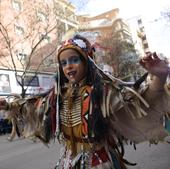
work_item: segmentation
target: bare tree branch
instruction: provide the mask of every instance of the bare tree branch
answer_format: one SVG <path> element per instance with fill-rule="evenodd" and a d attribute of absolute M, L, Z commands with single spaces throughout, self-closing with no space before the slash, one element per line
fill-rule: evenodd
<path fill-rule="evenodd" d="M 10 56 L 11 60 L 10 61 L 13 68 L 15 72 L 17 83 L 22 87 L 23 97 L 28 87 L 32 83 L 33 77 L 29 82 L 27 87 L 24 86 L 24 79 L 29 73 L 29 72 L 33 70 L 34 58 L 36 54 L 45 44 L 45 39 L 49 36 L 53 37 L 51 41 L 59 41 L 66 30 L 65 26 L 65 22 L 70 19 L 70 15 L 65 11 L 69 10 L 71 3 L 68 3 L 63 12 L 59 6 L 56 1 L 52 2 L 55 4 L 51 7 L 48 3 L 35 1 L 34 5 L 32 5 L 32 1 L 27 0 L 22 2 L 23 9 L 20 11 L 9 20 L 7 24 L 2 22 L 0 24 L 0 38 L 5 42 L 2 46 L 4 47 L 3 51 L 8 51 L 4 55 L 0 53 L 0 57 L 3 56 Z M 46 60 L 54 54 L 57 48 L 57 44 L 54 45 L 48 53 L 46 51 L 41 58 L 39 52 L 39 57 L 36 64 L 37 64 L 34 72 L 35 77 L 42 68 L 42 66 Z M 25 19 L 23 25 L 18 25 L 23 27 L 24 33 L 19 35 L 15 35 L 18 37 L 13 37 L 12 33 L 14 36 L 16 32 L 11 33 L 11 29 L 13 32 L 13 25 L 19 21 Z M 44 20 L 40 19 L 38 14 L 42 14 L 44 13 Z M 25 54 L 27 58 L 23 61 L 22 54 Z M 5 67 L 6 65 L 0 61 L 1 66 Z M 22 73 L 19 73 L 18 70 L 22 70 Z M 71 15 L 74 14 L 71 9 Z M 11 68 L 9 65 L 6 67 Z M 21 79 L 17 78 L 20 76 Z M 18 54 L 18 56 L 14 54 Z"/>
<path fill-rule="evenodd" d="M 11 48 L 11 44 L 10 39 L 8 35 L 8 33 L 6 29 L 2 23 L 0 22 L 1 29 L 0 30 L 1 33 L 4 38 L 7 45 L 7 47 L 9 51 L 10 55 L 14 68 L 15 72 L 16 71 L 16 67 L 15 62 L 13 56 L 13 54 Z"/>

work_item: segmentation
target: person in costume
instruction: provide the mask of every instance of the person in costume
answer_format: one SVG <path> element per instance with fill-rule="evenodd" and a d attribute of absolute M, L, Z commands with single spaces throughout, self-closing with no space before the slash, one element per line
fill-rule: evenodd
<path fill-rule="evenodd" d="M 143 85 L 141 80 L 130 87 L 120 80 L 104 73 L 95 63 L 93 59 L 94 49 L 86 38 L 78 35 L 63 42 L 58 50 L 57 58 L 59 63 L 55 86 L 47 93 L 32 97 L 23 99 L 19 99 L 14 102 L 10 103 L 3 101 L 0 102 L 0 108 L 8 110 L 13 114 L 20 111 L 25 121 L 24 132 L 25 138 L 33 135 L 37 137 L 45 143 L 49 143 L 51 139 L 57 137 L 59 143 L 63 145 L 62 153 L 56 168 L 63 169 L 126 169 L 129 162 L 123 158 L 124 151 L 123 147 L 124 141 L 129 140 L 135 144 L 144 141 L 150 141 L 150 143 L 156 143 L 164 138 L 168 135 L 163 125 L 163 117 L 170 110 L 169 97 L 165 91 L 164 86 L 169 70 L 167 63 L 159 58 L 156 53 L 147 53 L 145 57 L 140 60 L 140 64 L 153 76 L 152 81 Z"/>

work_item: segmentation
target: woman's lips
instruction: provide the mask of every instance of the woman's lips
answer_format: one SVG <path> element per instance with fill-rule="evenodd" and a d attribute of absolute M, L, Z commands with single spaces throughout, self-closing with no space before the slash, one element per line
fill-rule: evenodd
<path fill-rule="evenodd" d="M 67 73 L 69 77 L 69 78 L 73 78 L 75 76 L 76 72 L 77 71 L 72 71 Z"/>

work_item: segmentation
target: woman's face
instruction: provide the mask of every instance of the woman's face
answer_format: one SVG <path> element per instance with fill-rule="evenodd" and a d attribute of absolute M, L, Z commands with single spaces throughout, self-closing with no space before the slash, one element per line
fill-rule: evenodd
<path fill-rule="evenodd" d="M 85 77 L 86 72 L 86 68 L 85 64 L 80 58 L 80 54 L 76 51 L 73 49 L 67 49 L 62 52 L 61 53 L 59 57 L 59 62 L 61 67 L 62 67 L 64 74 L 69 81 L 73 83 L 77 83 Z"/>

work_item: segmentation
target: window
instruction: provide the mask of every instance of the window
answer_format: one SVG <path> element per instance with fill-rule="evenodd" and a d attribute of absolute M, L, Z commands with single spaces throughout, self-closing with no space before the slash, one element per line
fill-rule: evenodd
<path fill-rule="evenodd" d="M 16 11 L 20 12 L 22 10 L 21 3 L 20 1 L 14 0 L 12 1 L 12 5 L 13 7 Z"/>
<path fill-rule="evenodd" d="M 149 48 L 148 43 L 144 43 L 146 44 L 143 44 L 144 49 L 148 48 L 148 46 Z"/>
<path fill-rule="evenodd" d="M 11 88 L 10 84 L 9 75 L 7 74 L 0 74 L 0 92 L 5 93 L 10 93 L 11 92 Z"/>
<path fill-rule="evenodd" d="M 44 86 L 48 88 L 50 88 L 54 83 L 54 79 L 51 77 L 42 77 L 42 82 L 43 86 Z"/>
<path fill-rule="evenodd" d="M 29 75 L 28 75 L 24 77 L 24 86 L 28 86 L 37 87 L 39 86 L 39 80 L 37 76 Z M 21 84 L 21 79 L 22 81 L 21 77 L 22 76 L 17 76 L 17 78 Z"/>
<path fill-rule="evenodd" d="M 58 38 L 58 40 L 61 40 L 63 35 L 66 33 L 65 23 L 64 23 L 59 20 L 57 21 L 58 25 L 57 28 L 56 35 Z"/>
<path fill-rule="evenodd" d="M 15 24 L 15 28 L 14 28 L 17 35 L 23 35 L 24 33 L 24 28 L 20 26 L 16 25 Z"/>
<path fill-rule="evenodd" d="M 26 61 L 27 56 L 28 55 L 23 53 L 19 53 L 18 52 L 17 57 L 20 61 Z"/>
<path fill-rule="evenodd" d="M 47 45 L 47 43 L 51 43 L 51 39 L 50 36 L 42 34 L 40 35 L 40 39 L 43 38 L 43 40 Z"/>
<path fill-rule="evenodd" d="M 69 20 L 74 22 L 75 20 L 75 16 L 73 12 L 69 10 L 66 10 L 66 13 L 67 19 L 71 19 Z"/>
<path fill-rule="evenodd" d="M 138 19 L 137 23 L 138 21 L 138 24 L 142 24 L 142 19 Z"/>
<path fill-rule="evenodd" d="M 145 41 L 146 40 L 146 36 L 145 34 L 142 38 L 142 41 Z"/>
<path fill-rule="evenodd" d="M 44 22 L 48 20 L 47 16 L 44 12 L 40 11 L 37 11 L 37 14 L 38 20 Z"/>
<path fill-rule="evenodd" d="M 56 2 L 54 4 L 54 14 L 56 14 L 58 16 L 63 17 L 65 12 L 64 13 L 64 9 L 63 6 Z"/>
<path fill-rule="evenodd" d="M 142 32 L 144 32 L 144 27 L 141 27 L 140 30 Z"/>

